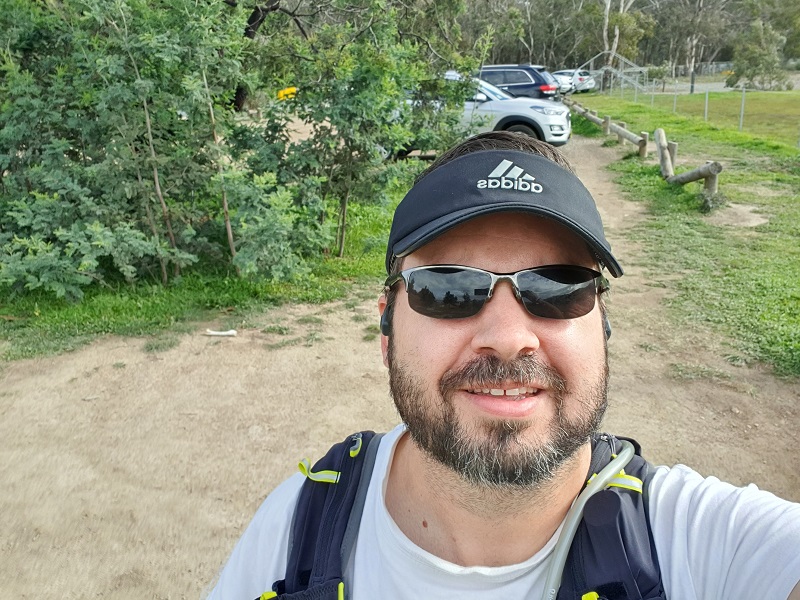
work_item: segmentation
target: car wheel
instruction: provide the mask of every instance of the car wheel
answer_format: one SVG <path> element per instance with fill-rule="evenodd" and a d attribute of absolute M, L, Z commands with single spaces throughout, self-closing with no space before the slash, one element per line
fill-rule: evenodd
<path fill-rule="evenodd" d="M 506 131 L 522 133 L 536 139 L 540 139 L 535 130 L 527 125 L 521 124 L 515 124 L 506 128 Z"/>

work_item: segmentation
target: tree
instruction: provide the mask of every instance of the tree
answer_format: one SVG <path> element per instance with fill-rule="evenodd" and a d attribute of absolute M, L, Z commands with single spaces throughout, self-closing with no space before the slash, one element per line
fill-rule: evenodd
<path fill-rule="evenodd" d="M 442 72 L 448 67 L 461 63 L 450 38 L 457 39 L 457 30 L 446 16 L 447 3 L 423 2 L 384 2 L 365 0 L 346 4 L 326 3 L 298 7 L 293 11 L 272 11 L 265 19 L 256 38 L 262 68 L 259 73 L 262 89 L 276 90 L 290 83 L 297 88 L 297 95 L 280 112 L 272 106 L 267 115 L 263 143 L 251 159 L 252 168 L 282 163 L 277 182 L 289 186 L 306 185 L 305 198 L 309 197 L 308 182 L 314 182 L 314 210 L 322 224 L 333 211 L 336 219 L 335 255 L 343 255 L 347 231 L 348 208 L 351 202 L 384 202 L 384 190 L 393 170 L 385 159 L 406 148 L 443 147 L 458 134 L 454 109 L 463 105 L 464 92 L 454 95 L 443 88 Z M 308 132 L 304 140 L 283 135 L 292 117 L 300 121 Z M 434 87 L 437 92 L 434 103 L 419 99 L 424 87 L 427 95 Z M 451 3 L 450 10 L 458 10 L 460 3 Z"/>
<path fill-rule="evenodd" d="M 786 39 L 775 31 L 770 24 L 758 19 L 752 22 L 749 30 L 736 47 L 734 51 L 734 62 L 733 73 L 726 81 L 726 85 L 732 87 L 741 82 L 748 87 L 754 87 L 758 89 L 782 89 L 789 86 L 785 72 L 781 68 L 782 60 L 781 51 Z"/>
<path fill-rule="evenodd" d="M 224 160 L 219 143 L 233 116 L 224 107 L 238 79 L 243 44 L 239 29 L 218 2 L 146 2 L 142 0 L 85 0 L 81 2 L 34 4 L 16 0 L 0 16 L 4 55 L 0 92 L 5 101 L 0 112 L 0 172 L 4 173 L 0 195 L 0 244 L 0 283 L 18 291 L 43 289 L 72 299 L 80 298 L 82 288 L 94 282 L 129 281 L 158 272 L 163 283 L 197 260 L 199 252 L 214 247 L 218 220 L 224 209 L 226 192 L 218 177 Z"/>

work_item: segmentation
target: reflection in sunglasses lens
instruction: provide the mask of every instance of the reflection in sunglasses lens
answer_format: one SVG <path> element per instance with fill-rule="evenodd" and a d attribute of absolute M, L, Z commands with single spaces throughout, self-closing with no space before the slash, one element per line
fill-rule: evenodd
<path fill-rule="evenodd" d="M 491 283 L 491 276 L 487 273 L 469 271 L 453 268 L 444 267 L 416 271 L 409 277 L 407 289 L 411 308 L 423 315 L 441 319 L 470 317 L 478 313 L 485 302 Z"/>
<path fill-rule="evenodd" d="M 489 296 L 492 286 L 492 275 L 487 272 L 457 267 L 431 267 L 418 269 L 408 274 L 407 287 L 409 305 L 414 311 L 429 317 L 441 319 L 455 319 L 473 316 L 479 312 Z M 553 267 L 519 272 L 516 277 L 523 306 L 533 315 L 553 319 L 570 319 L 585 315 L 593 309 L 596 295 L 595 273 L 589 269 L 562 267 Z"/>

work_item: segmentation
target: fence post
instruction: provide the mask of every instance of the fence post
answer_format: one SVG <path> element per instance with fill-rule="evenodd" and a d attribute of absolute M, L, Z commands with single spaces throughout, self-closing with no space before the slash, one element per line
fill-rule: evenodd
<path fill-rule="evenodd" d="M 743 129 L 744 114 L 745 106 L 745 97 L 746 89 L 744 85 L 742 85 L 742 96 L 740 112 L 739 125 L 739 129 L 740 133 Z"/>
<path fill-rule="evenodd" d="M 705 194 L 709 196 L 715 196 L 718 192 L 718 175 L 712 174 L 704 178 L 704 190 Z"/>
<path fill-rule="evenodd" d="M 648 150 L 649 134 L 648 132 L 641 132 L 640 135 L 642 139 L 639 144 L 639 152 L 638 154 L 640 158 L 647 158 L 648 154 Z"/>
<path fill-rule="evenodd" d="M 654 106 L 654 97 L 656 85 L 656 81 L 654 79 L 652 83 L 651 94 L 651 107 Z"/>
<path fill-rule="evenodd" d="M 704 121 L 708 122 L 708 112 L 709 96 L 709 92 L 707 89 L 705 93 L 704 115 Z"/>
<path fill-rule="evenodd" d="M 670 156 L 673 169 L 676 164 L 677 149 L 678 145 L 677 142 L 669 141 L 667 144 L 668 152 Z"/>
<path fill-rule="evenodd" d="M 637 103 L 638 101 L 638 78 L 637 81 L 635 85 L 634 86 L 634 103 Z"/>
<path fill-rule="evenodd" d="M 674 114 L 677 110 L 677 97 L 678 93 L 677 88 L 677 80 L 674 80 L 674 89 L 673 108 L 673 112 Z"/>
<path fill-rule="evenodd" d="M 610 135 L 610 133 L 611 117 L 607 115 L 608 116 L 604 117 L 603 124 L 603 133 L 606 135 Z"/>
<path fill-rule="evenodd" d="M 668 144 L 664 130 L 660 128 L 657 128 L 654 133 L 654 137 L 660 165 L 661 174 L 665 179 L 674 175 L 674 171 L 670 156 L 668 149 Z"/>
<path fill-rule="evenodd" d="M 623 136 L 620 134 L 618 134 L 618 142 L 623 145 L 624 140 Z M 619 122 L 618 124 L 620 128 L 625 129 L 626 129 L 626 123 L 624 122 Z"/>

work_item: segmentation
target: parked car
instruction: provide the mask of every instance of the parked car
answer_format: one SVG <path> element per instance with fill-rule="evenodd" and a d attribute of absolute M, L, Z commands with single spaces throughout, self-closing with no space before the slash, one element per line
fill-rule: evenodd
<path fill-rule="evenodd" d="M 516 65 L 485 65 L 480 69 L 478 77 L 515 96 L 526 96 L 534 98 L 543 98 L 556 99 L 560 98 L 559 85 L 555 78 L 542 65 L 518 64 Z"/>
<path fill-rule="evenodd" d="M 553 73 L 554 76 L 561 78 L 568 79 L 572 82 L 573 88 L 575 92 L 588 92 L 596 87 L 596 81 L 589 71 L 570 69 L 568 70 L 560 70 Z"/>
<path fill-rule="evenodd" d="M 559 85 L 559 92 L 562 94 L 566 94 L 571 93 L 575 91 L 575 87 L 573 81 L 573 77 L 562 72 L 555 72 L 552 74 L 557 81 Z"/>
<path fill-rule="evenodd" d="M 476 127 L 478 132 L 495 131 L 517 131 L 531 136 L 555 146 L 565 145 L 571 136 L 571 115 L 568 107 L 559 102 L 525 97 L 514 97 L 486 81 L 475 79 L 476 87 L 475 95 L 465 102 L 462 123 L 464 127 Z"/>

